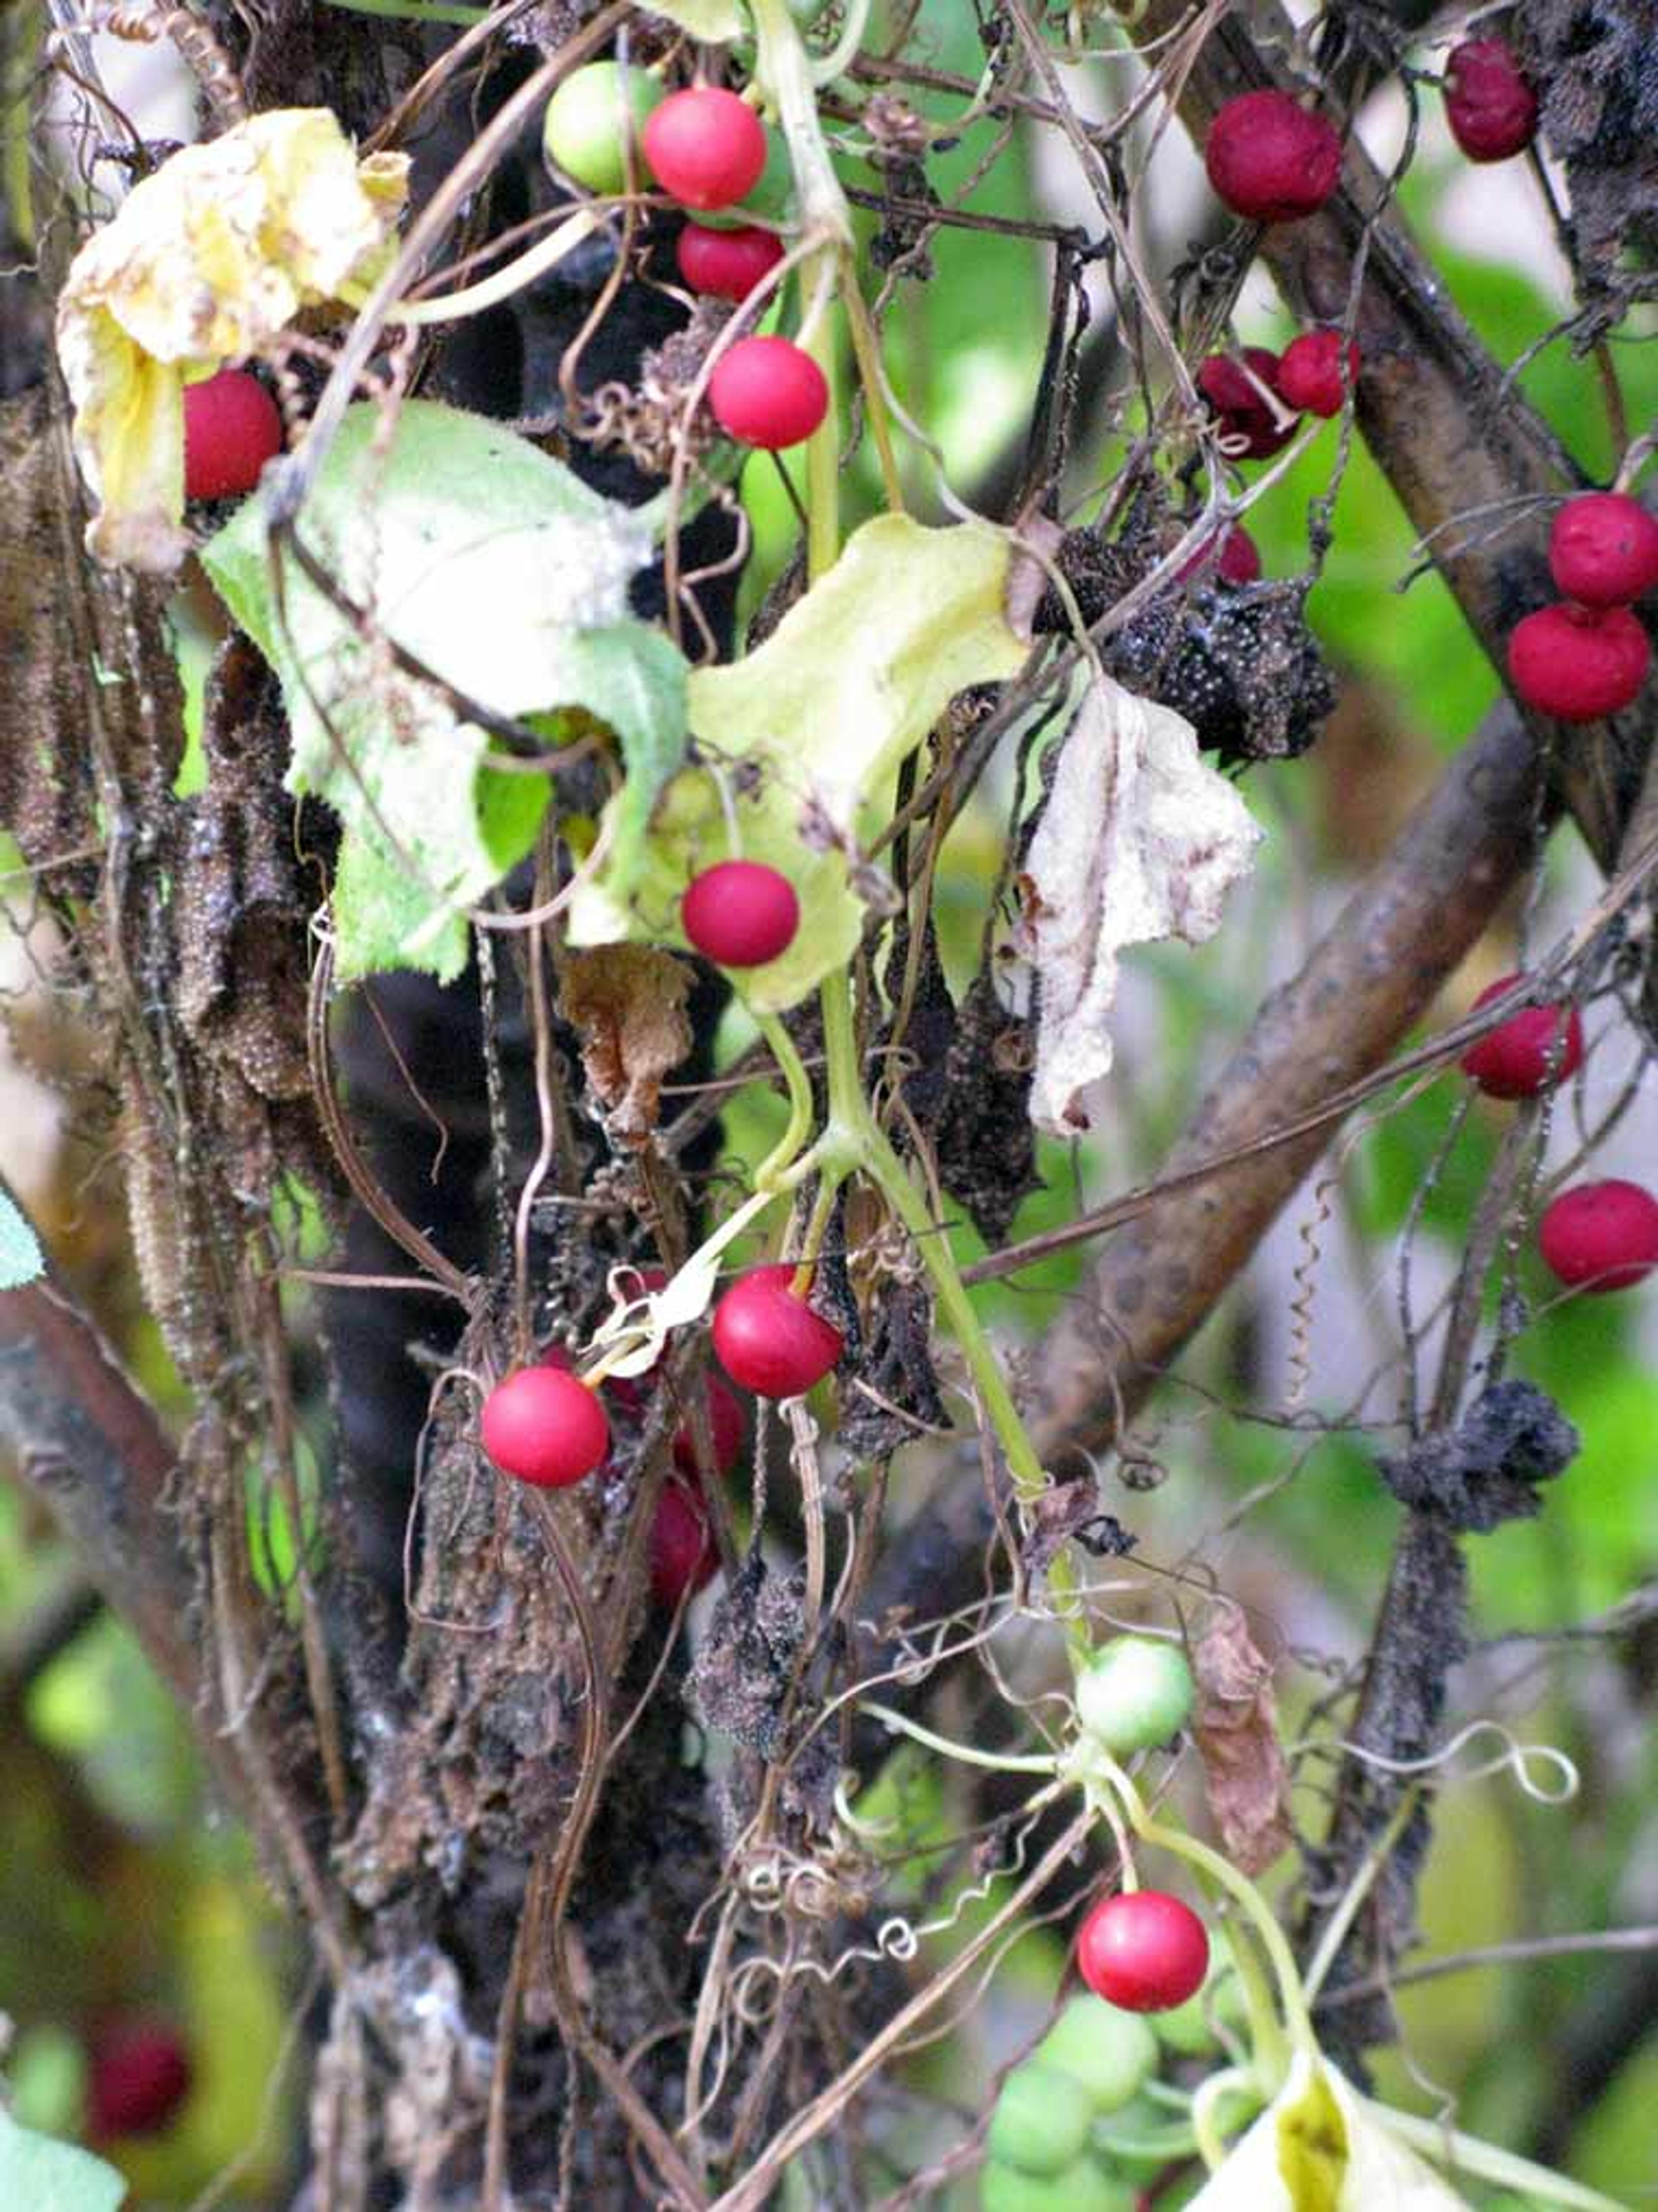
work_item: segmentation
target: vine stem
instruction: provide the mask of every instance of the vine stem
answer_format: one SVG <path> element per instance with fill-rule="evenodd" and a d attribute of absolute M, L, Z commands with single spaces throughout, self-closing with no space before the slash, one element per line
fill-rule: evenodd
<path fill-rule="evenodd" d="M 1282 1929 L 1254 1883 L 1214 1850 L 1181 1831 L 1168 1827 L 1151 1815 L 1131 1778 L 1096 1745 L 1088 1754 L 1090 1775 L 1113 1790 L 1141 1842 L 1184 1859 L 1237 1905 L 1272 1965 L 1291 2044 L 1315 2063 L 1322 2063 L 1296 1962 Z M 1252 2004 L 1251 2024 L 1258 2059 L 1282 2074 L 1282 2044 L 1275 2021 L 1259 2021 Z M 1242 1984 L 1248 1997 L 1252 1986 L 1250 1968 L 1235 1946 Z M 1263 2023 L 1271 2028 L 1263 2051 L 1259 2033 Z"/>
<path fill-rule="evenodd" d="M 789 1098 L 790 1118 L 780 1139 L 754 1176 L 755 1189 L 767 1191 L 799 1157 L 811 1127 L 814 1104 L 811 1084 L 788 1030 L 778 1015 L 759 1012 L 755 1017 L 758 1029 L 784 1077 Z"/>
<path fill-rule="evenodd" d="M 847 973 L 841 969 L 826 979 L 820 992 L 829 1092 L 829 1125 L 825 1139 L 879 1188 L 910 1234 L 933 1282 L 940 1307 L 952 1327 L 989 1420 L 1004 1449 L 1018 1496 L 1029 1504 L 1045 1490 L 1047 1478 L 1003 1376 L 999 1363 L 957 1269 L 946 1237 L 874 1117 L 864 1096 Z"/>

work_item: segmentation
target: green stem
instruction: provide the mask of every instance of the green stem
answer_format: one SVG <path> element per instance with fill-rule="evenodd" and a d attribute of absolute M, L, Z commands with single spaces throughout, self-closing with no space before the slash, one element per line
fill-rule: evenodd
<path fill-rule="evenodd" d="M 834 170 L 818 121 L 811 58 L 785 0 L 750 0 L 758 41 L 756 76 L 774 104 L 791 159 L 805 238 L 815 246 L 800 264 L 801 297 L 809 302 L 802 338 L 829 382 L 831 400 L 823 422 L 807 445 L 805 458 L 809 576 L 815 578 L 831 568 L 839 552 L 839 410 L 835 402 L 835 319 L 822 309 L 835 289 L 843 262 L 851 256 L 853 236 L 849 210 Z"/>
<path fill-rule="evenodd" d="M 798 1157 L 811 1127 L 814 1102 L 811 1082 L 796 1048 L 780 1016 L 757 1012 L 756 1022 L 786 1080 L 790 1106 L 789 1120 L 780 1138 L 755 1175 L 756 1190 L 769 1190 Z"/>
<path fill-rule="evenodd" d="M 485 21 L 493 10 L 485 7 L 451 4 L 444 0 L 326 0 L 326 4 L 348 11 L 395 20 L 467 27 Z"/>
<path fill-rule="evenodd" d="M 864 1096 L 847 974 L 841 969 L 825 980 L 820 993 L 829 1088 L 829 1127 L 825 1137 L 845 1146 L 848 1162 L 877 1184 L 906 1227 L 933 1282 L 939 1307 L 952 1328 L 987 1414 L 1002 1445 L 1018 1495 L 1029 1503 L 1046 1488 L 1046 1476 L 1005 1381 L 999 1361 L 956 1267 L 946 1236 L 932 1218 L 923 1197 L 875 1120 Z"/>
<path fill-rule="evenodd" d="M 993 1754 L 941 1736 L 895 1710 L 872 1700 L 862 1699 L 859 1710 L 881 1721 L 885 1726 L 951 1759 L 998 1771 L 1048 1775 L 1051 1778 L 1058 1772 L 1060 1762 L 1052 1756 Z"/>

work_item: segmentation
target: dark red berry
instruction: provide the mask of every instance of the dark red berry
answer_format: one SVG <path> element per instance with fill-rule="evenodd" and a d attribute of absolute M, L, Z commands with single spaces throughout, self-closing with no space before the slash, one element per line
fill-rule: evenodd
<path fill-rule="evenodd" d="M 1500 38 L 1466 40 L 1453 48 L 1448 58 L 1445 100 L 1448 123 L 1458 146 L 1469 159 L 1480 162 L 1503 161 L 1524 150 L 1535 135 L 1539 103 L 1510 47 Z"/>
<path fill-rule="evenodd" d="M 679 270 L 688 286 L 701 294 L 740 301 L 774 269 L 783 256 L 783 244 L 774 233 L 756 226 L 722 231 L 687 222 L 677 240 L 677 257 Z"/>
<path fill-rule="evenodd" d="M 1658 586 L 1658 520 L 1637 501 L 1622 494 L 1594 492 L 1570 500 L 1556 514 L 1551 533 L 1548 560 L 1556 585 L 1568 597 L 1596 608 L 1627 605 Z"/>
<path fill-rule="evenodd" d="M 1317 211 L 1336 190 L 1342 161 L 1339 135 L 1327 119 L 1302 107 L 1285 93 L 1265 89 L 1237 96 L 1222 106 L 1212 124 L 1206 145 L 1206 166 L 1212 189 L 1233 212 L 1251 221 L 1267 222 L 1299 219 Z"/>
<path fill-rule="evenodd" d="M 776 1400 L 803 1395 L 835 1367 L 844 1346 L 841 1333 L 793 1291 L 794 1265 L 786 1263 L 761 1267 L 740 1279 L 721 1297 L 714 1314 L 713 1339 L 716 1353 L 731 1380 L 757 1395 Z"/>
<path fill-rule="evenodd" d="M 1339 331 L 1332 328 L 1303 332 L 1284 349 L 1277 367 L 1277 389 L 1288 406 L 1326 418 L 1338 415 L 1347 396 L 1343 381 L 1343 341 Z M 1357 383 L 1361 359 L 1358 346 L 1349 340 L 1345 347 L 1348 385 Z"/>
<path fill-rule="evenodd" d="M 481 1418 L 481 1437 L 486 1453 L 502 1471 L 535 1486 L 560 1487 L 579 1481 L 602 1464 L 609 1448 L 609 1423 L 598 1393 L 571 1372 L 544 1363 L 519 1370 L 495 1386 L 485 1400 Z"/>
<path fill-rule="evenodd" d="M 88 2133 L 93 2141 L 159 2133 L 168 2126 L 189 2094 L 192 2078 L 191 2058 L 178 2029 L 167 2020 L 129 2017 L 108 2023 L 95 2032 L 89 2043 L 87 2098 Z"/>
<path fill-rule="evenodd" d="M 1203 1922 L 1181 1900 L 1165 1893 L 1142 1890 L 1116 1893 L 1096 1905 L 1084 1920 L 1078 1938 L 1077 1958 L 1083 1978 L 1097 1996 L 1124 2010 L 1157 2013 L 1175 2008 L 1194 1994 L 1206 1980 L 1210 1945 Z"/>
<path fill-rule="evenodd" d="M 784 449 L 809 439 L 827 416 L 829 398 L 828 382 L 815 359 L 790 340 L 775 335 L 741 338 L 718 361 L 709 381 L 708 401 L 714 417 L 726 434 L 745 444 L 768 450 Z"/>
<path fill-rule="evenodd" d="M 1642 689 L 1650 657 L 1650 641 L 1640 622 L 1625 608 L 1594 609 L 1567 602 L 1546 606 L 1523 618 L 1509 636 L 1507 658 L 1509 677 L 1521 699 L 1541 712 L 1573 724 L 1593 721 L 1628 707 Z"/>
<path fill-rule="evenodd" d="M 703 1500 L 684 1483 L 670 1479 L 659 1497 L 651 1528 L 649 1553 L 653 1594 L 665 1610 L 677 1607 L 682 1597 L 696 1594 L 711 1578 L 718 1567 L 718 1551 Z"/>
<path fill-rule="evenodd" d="M 1459 1064 L 1486 1095 L 1506 1101 L 1533 1097 L 1568 1079 L 1582 1063 L 1583 1043 L 1582 1023 L 1576 1007 L 1550 1005 L 1521 1009 L 1470 1048 Z M 1485 1006 L 1523 980 L 1516 974 L 1504 976 L 1480 993 L 1475 1006 Z"/>
<path fill-rule="evenodd" d="M 1603 1293 L 1633 1286 L 1658 1267 L 1658 1201 L 1643 1187 L 1624 1180 L 1611 1179 L 1579 1185 L 1561 1194 L 1546 1209 L 1540 1224 L 1539 1243 L 1544 1261 L 1559 1281 L 1569 1287 Z"/>
<path fill-rule="evenodd" d="M 1227 356 L 1212 356 L 1201 362 L 1195 375 L 1196 386 L 1217 418 L 1223 437 L 1245 458 L 1265 459 L 1278 452 L 1293 434 L 1297 426 L 1292 413 L 1277 408 L 1256 388 L 1259 382 L 1269 395 L 1277 390 L 1278 356 L 1265 348 L 1246 347 L 1240 361 Z"/>
<path fill-rule="evenodd" d="M 722 966 L 741 969 L 757 967 L 778 957 L 792 944 L 799 925 L 799 902 L 789 878 L 765 863 L 731 860 L 702 872 L 692 880 L 681 901 L 681 923 L 686 937 L 696 950 Z"/>
<path fill-rule="evenodd" d="M 246 370 L 223 369 L 212 377 L 184 387 L 185 487 L 188 501 L 217 499 L 243 494 L 256 488 L 265 463 L 283 450 L 282 418 L 273 398 L 257 377 Z"/>
<path fill-rule="evenodd" d="M 717 1375 L 710 1374 L 703 1378 L 703 1395 L 709 1441 L 713 1455 L 713 1474 L 724 1474 L 736 1463 L 743 1450 L 746 1423 L 742 1405 Z M 677 1426 L 671 1443 L 674 1465 L 688 1477 L 695 1478 L 706 1471 L 700 1468 L 693 1425 L 688 1420 Z"/>
<path fill-rule="evenodd" d="M 1218 556 L 1213 553 L 1213 538 L 1178 572 L 1177 581 L 1183 582 L 1209 574 L 1227 583 L 1242 585 L 1257 580 L 1262 573 L 1260 551 L 1250 534 L 1241 525 L 1234 524 L 1227 529 Z"/>
<path fill-rule="evenodd" d="M 695 86 L 669 95 L 648 117 L 643 129 L 644 155 L 657 182 L 683 207 L 704 210 L 720 210 L 743 199 L 758 181 L 766 164 L 767 143 L 764 129 L 754 111 L 732 92 L 715 87 Z"/>

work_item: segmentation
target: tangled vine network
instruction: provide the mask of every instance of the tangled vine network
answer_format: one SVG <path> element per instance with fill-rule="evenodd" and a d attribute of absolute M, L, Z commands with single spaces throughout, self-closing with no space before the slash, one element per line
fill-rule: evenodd
<path fill-rule="evenodd" d="M 53 1099 L 45 1165 L 0 1162 L 0 1442 L 76 1561 L 62 1634 L 107 1605 L 176 1696 L 295 1932 L 294 2020 L 264 2094 L 295 2212 L 663 2207 L 1350 2209 L 1619 2203 L 1575 2166 L 1577 2125 L 1655 2034 L 1648 1705 L 1658 1584 L 1634 1541 L 1590 1547 L 1601 1472 L 1632 1515 L 1651 1419 L 1627 1352 L 1658 1261 L 1658 1194 L 1612 1171 L 1649 1112 L 1658 810 L 1650 684 L 1658 83 L 1649 9 L 1601 0 L 1489 9 L 1264 0 L 23 0 L 4 27 L 7 249 L 0 320 L 9 1028 Z M 1437 204 L 1495 179 L 1558 296 L 1511 344 Z M 1448 2047 L 1412 1985 L 1503 1975 L 1480 2051 Z M 100 2166 L 0 2112 L 0 2180 L 26 2138 L 71 2208 L 109 2203 Z M 1486 659 L 1434 744 L 1404 706 Z M 1529 2032 L 1541 2071 L 1506 2100 L 1480 2075 Z M 153 2122 L 106 2087 L 99 2149 Z M 1484 1910 L 1513 1868 L 1549 1902 Z M 234 2166 L 196 2201 L 243 2203 Z"/>

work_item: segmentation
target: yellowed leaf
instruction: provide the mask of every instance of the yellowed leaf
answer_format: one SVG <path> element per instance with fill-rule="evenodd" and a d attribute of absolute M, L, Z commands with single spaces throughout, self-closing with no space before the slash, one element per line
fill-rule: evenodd
<path fill-rule="evenodd" d="M 268 346 L 301 310 L 372 282 L 384 269 L 407 192 L 408 156 L 380 153 L 359 161 L 336 116 L 322 108 L 274 110 L 250 118 L 213 140 L 183 149 L 139 184 L 75 258 L 60 297 L 57 334 L 59 359 L 75 408 L 73 434 L 78 463 L 100 507 L 88 532 L 89 549 L 101 560 L 164 573 L 184 556 L 183 386 Z"/>

